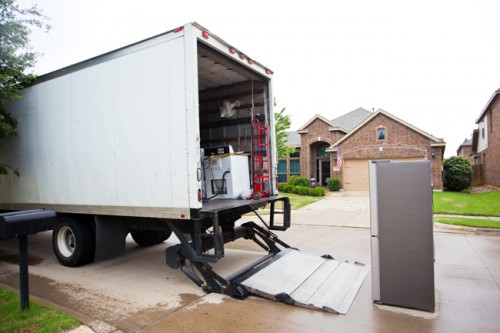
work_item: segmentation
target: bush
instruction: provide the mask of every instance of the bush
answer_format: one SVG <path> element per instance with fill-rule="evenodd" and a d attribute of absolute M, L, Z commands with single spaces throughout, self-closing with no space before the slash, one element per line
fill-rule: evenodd
<path fill-rule="evenodd" d="M 309 178 L 304 176 L 291 176 L 288 182 L 288 184 L 295 186 L 304 186 L 308 187 L 310 182 Z"/>
<path fill-rule="evenodd" d="M 316 196 L 318 197 L 325 196 L 325 189 L 321 187 L 317 187 L 315 188 L 311 188 L 310 187 L 308 196 Z"/>
<path fill-rule="evenodd" d="M 305 186 L 296 186 L 297 192 L 296 194 L 305 196 L 309 195 L 309 192 L 310 188 Z"/>
<path fill-rule="evenodd" d="M 327 182 L 327 186 L 330 191 L 339 191 L 341 187 L 340 179 L 336 178 L 329 178 Z"/>
<path fill-rule="evenodd" d="M 282 183 L 278 183 L 278 191 L 283 192 L 284 192 L 284 188 L 286 184 Z"/>
<path fill-rule="evenodd" d="M 465 157 L 461 156 L 453 156 L 445 161 L 443 164 L 443 168 L 445 177 L 444 182 L 446 185 L 446 189 L 450 191 L 455 191 L 459 192 L 467 188 L 471 185 L 472 172 L 469 160 Z"/>
<path fill-rule="evenodd" d="M 295 186 L 289 184 L 285 184 L 285 186 L 283 188 L 283 192 L 288 193 L 292 193 Z"/>

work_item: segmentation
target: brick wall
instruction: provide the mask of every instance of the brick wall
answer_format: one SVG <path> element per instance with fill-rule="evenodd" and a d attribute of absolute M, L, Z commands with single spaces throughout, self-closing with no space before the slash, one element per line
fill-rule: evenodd
<path fill-rule="evenodd" d="M 313 161 L 314 161 L 315 153 L 311 148 L 312 145 L 319 142 L 325 142 L 331 145 L 342 138 L 345 134 L 345 132 L 336 130 L 334 131 L 330 131 L 331 126 L 320 119 L 315 119 L 307 128 L 307 133 L 301 134 L 301 144 L 300 167 L 302 176 L 315 177 L 315 167 Z M 330 161 L 331 168 L 333 168 L 333 160 Z"/>
<path fill-rule="evenodd" d="M 472 166 L 474 163 L 474 159 L 472 155 L 472 145 L 462 145 L 457 153 L 457 156 L 463 156 L 467 158 Z"/>
<path fill-rule="evenodd" d="M 432 140 L 382 113 L 380 113 L 340 144 L 342 159 L 386 159 L 409 158 L 423 158 L 431 161 L 432 173 L 432 178 L 434 189 L 442 189 L 442 160 L 444 147 L 436 147 L 431 147 Z M 385 140 L 377 140 L 377 128 L 385 128 Z M 432 157 L 432 148 L 435 152 L 435 158 Z M 342 179 L 342 172 L 336 174 Z"/>
<path fill-rule="evenodd" d="M 480 153 L 484 154 L 485 160 L 482 162 L 483 166 L 485 183 L 489 185 L 500 186 L 500 98 L 497 94 L 496 100 L 491 105 L 486 115 L 488 118 L 488 148 Z"/>

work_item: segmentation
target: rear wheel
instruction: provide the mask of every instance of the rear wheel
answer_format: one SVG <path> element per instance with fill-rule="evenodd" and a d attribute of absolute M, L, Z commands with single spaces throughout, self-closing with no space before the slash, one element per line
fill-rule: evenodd
<path fill-rule="evenodd" d="M 91 225 L 88 221 L 82 220 L 78 220 L 72 217 L 64 216 L 59 219 L 58 226 L 54 229 L 52 237 L 52 243 L 55 254 L 58 260 L 62 265 L 70 267 L 77 267 L 92 262 L 94 259 L 95 247 L 95 239 Z"/>
<path fill-rule="evenodd" d="M 130 231 L 130 233 L 134 241 L 140 246 L 150 246 L 162 243 L 169 238 L 172 232 L 171 230 L 166 231 L 152 230 L 143 230 L 138 229 Z"/>

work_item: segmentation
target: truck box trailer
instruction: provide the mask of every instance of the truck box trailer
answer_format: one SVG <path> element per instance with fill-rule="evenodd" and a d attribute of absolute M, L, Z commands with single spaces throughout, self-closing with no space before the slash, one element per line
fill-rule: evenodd
<path fill-rule="evenodd" d="M 277 192 L 277 166 L 271 70 L 196 23 L 190 23 L 173 30 L 39 77 L 35 83 L 24 89 L 21 99 L 8 105 L 7 110 L 17 119 L 19 135 L 2 147 L 0 159 L 19 170 L 20 176 L 14 174 L 0 175 L 0 210 L 7 211 L 39 208 L 56 210 L 59 219 L 52 239 L 55 255 L 64 266 L 77 266 L 122 255 L 125 250 L 125 239 L 129 232 L 139 245 L 146 246 L 163 242 L 174 232 L 180 243 L 166 249 L 166 262 L 170 267 L 179 268 L 193 281 L 206 290 L 225 293 L 235 297 L 245 297 L 250 289 L 242 283 L 241 277 L 272 258 L 289 246 L 277 238 L 270 230 L 286 230 L 290 225 L 290 205 L 287 197 L 280 197 Z M 239 238 L 252 239 L 269 253 L 266 257 L 231 278 L 221 278 L 209 266 L 224 256 L 224 244 Z M 237 223 L 243 214 L 256 213 L 261 223 Z M 256 210 L 265 206 L 271 208 L 267 222 Z M 191 269 L 193 265 L 201 273 L 202 279 Z"/>

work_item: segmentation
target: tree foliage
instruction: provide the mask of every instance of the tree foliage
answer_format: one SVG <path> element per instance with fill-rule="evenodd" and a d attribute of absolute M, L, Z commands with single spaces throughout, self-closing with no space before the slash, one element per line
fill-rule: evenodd
<path fill-rule="evenodd" d="M 20 98 L 20 91 L 27 84 L 33 81 L 35 77 L 33 73 L 27 71 L 35 65 L 37 54 L 31 50 L 29 43 L 32 28 L 36 28 L 48 30 L 51 27 L 46 23 L 47 19 L 35 5 L 29 8 L 22 8 L 16 4 L 16 0 L 0 0 L 0 144 L 8 137 L 17 135 L 16 121 L 10 114 L 6 112 L 4 107 L 6 103 Z M 5 173 L 12 168 L 0 161 L 0 174 Z"/>
<path fill-rule="evenodd" d="M 443 168 L 445 172 L 445 179 L 446 189 L 450 191 L 461 191 L 465 189 L 471 185 L 472 173 L 470 163 L 468 159 L 462 156 L 453 156 L 445 161 L 443 164 Z"/>
<path fill-rule="evenodd" d="M 282 108 L 280 112 L 275 112 L 275 121 L 276 139 L 276 143 L 278 154 L 278 158 L 288 158 L 289 154 L 294 152 L 295 148 L 287 145 L 288 134 L 287 131 L 291 125 L 291 120 L 290 115 L 286 114 L 285 113 L 286 108 Z"/>

